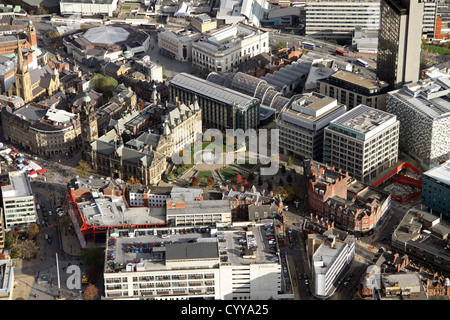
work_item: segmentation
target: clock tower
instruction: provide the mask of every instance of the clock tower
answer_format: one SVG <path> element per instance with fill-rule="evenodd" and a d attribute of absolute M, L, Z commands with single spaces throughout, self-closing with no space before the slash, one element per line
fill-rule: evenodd
<path fill-rule="evenodd" d="M 82 154 L 84 160 L 89 160 L 91 151 L 90 144 L 98 138 L 98 132 L 97 117 L 95 109 L 91 102 L 91 98 L 89 96 L 87 91 L 83 99 L 83 104 L 80 113 L 81 134 L 82 144 Z"/>

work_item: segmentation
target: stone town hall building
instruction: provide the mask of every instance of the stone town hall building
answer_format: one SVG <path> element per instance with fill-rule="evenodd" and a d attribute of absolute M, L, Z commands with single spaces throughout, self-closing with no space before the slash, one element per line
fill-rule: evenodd
<path fill-rule="evenodd" d="M 188 106 L 176 100 L 176 104 L 162 103 L 158 98 L 154 87 L 153 102 L 142 110 L 132 109 L 123 118 L 112 122 L 110 128 L 101 136 L 96 136 L 97 118 L 88 116 L 89 111 L 81 118 L 83 134 L 83 148 L 86 161 L 91 165 L 92 169 L 99 174 L 126 181 L 133 177 L 142 184 L 147 185 L 157 184 L 166 170 L 168 162 L 173 153 L 191 144 L 201 136 L 202 129 L 201 120 L 201 110 L 196 100 Z M 89 110 L 90 103 L 86 97 L 84 110 Z M 139 130 L 134 129 L 139 126 Z"/>

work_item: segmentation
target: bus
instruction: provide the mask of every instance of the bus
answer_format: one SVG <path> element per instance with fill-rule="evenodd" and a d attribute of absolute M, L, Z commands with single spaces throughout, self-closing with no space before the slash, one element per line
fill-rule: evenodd
<path fill-rule="evenodd" d="M 306 42 L 302 42 L 302 46 L 304 49 L 313 50 L 315 49 L 315 45 L 314 43 Z"/>
<path fill-rule="evenodd" d="M 337 49 L 336 49 L 335 53 L 338 55 L 345 56 L 345 52 L 341 50 Z"/>
<path fill-rule="evenodd" d="M 365 62 L 367 61 L 361 59 L 357 59 L 356 62 L 358 64 L 364 67 L 368 67 L 369 66 L 368 62 Z"/>

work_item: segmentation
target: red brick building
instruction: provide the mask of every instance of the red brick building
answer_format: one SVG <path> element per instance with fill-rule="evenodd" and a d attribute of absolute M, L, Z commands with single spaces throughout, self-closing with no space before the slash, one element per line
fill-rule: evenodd
<path fill-rule="evenodd" d="M 350 231 L 365 232 L 371 230 L 375 227 L 382 216 L 390 208 L 390 194 L 359 182 L 342 171 L 312 160 L 306 160 L 305 165 L 306 188 L 309 206 L 313 215 L 334 221 L 337 227 Z"/>

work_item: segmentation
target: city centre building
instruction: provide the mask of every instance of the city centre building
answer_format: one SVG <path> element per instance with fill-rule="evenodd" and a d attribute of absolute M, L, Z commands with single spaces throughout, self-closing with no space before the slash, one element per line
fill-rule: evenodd
<path fill-rule="evenodd" d="M 254 225 L 247 223 L 222 230 L 210 227 L 160 228 L 136 231 L 130 230 L 111 230 L 107 241 L 106 260 L 104 275 L 105 297 L 109 299 L 192 299 L 236 300 L 243 299 L 258 300 L 292 298 L 293 293 L 281 293 L 282 287 L 281 267 L 278 256 L 268 253 L 268 242 L 264 236 L 265 231 L 262 225 Z M 254 244 L 258 246 L 256 250 L 249 249 L 249 245 L 240 244 L 234 239 L 241 239 L 240 243 Z"/>
<path fill-rule="evenodd" d="M 323 162 L 347 172 L 361 182 L 367 183 L 392 166 L 398 161 L 399 122 L 395 115 L 363 105 L 359 105 L 331 122 L 329 126 L 325 128 L 324 135 L 324 139 Z"/>

